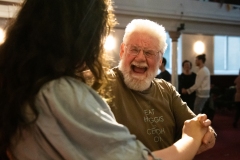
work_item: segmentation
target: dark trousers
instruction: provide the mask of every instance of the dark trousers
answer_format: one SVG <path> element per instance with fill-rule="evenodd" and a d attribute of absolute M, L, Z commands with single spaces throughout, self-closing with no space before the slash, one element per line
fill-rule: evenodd
<path fill-rule="evenodd" d="M 236 125 L 237 124 L 240 117 L 240 102 L 235 102 L 236 107 L 236 111 L 234 119 L 234 124 Z"/>

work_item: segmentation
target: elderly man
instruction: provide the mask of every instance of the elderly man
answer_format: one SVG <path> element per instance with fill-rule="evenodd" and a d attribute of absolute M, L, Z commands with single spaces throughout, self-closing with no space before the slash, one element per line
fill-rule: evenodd
<path fill-rule="evenodd" d="M 171 145 L 181 137 L 183 124 L 185 120 L 193 118 L 195 115 L 181 99 L 179 94 L 171 84 L 161 79 L 155 79 L 159 66 L 162 62 L 162 57 L 167 46 L 165 28 L 154 22 L 147 20 L 135 19 L 126 28 L 120 50 L 120 57 L 121 59 L 118 67 L 112 69 L 109 74 L 110 78 L 108 85 L 98 92 L 107 100 L 116 119 L 120 123 L 128 127 L 131 133 L 136 135 L 139 140 L 141 141 L 152 151 L 165 148 Z M 210 126 L 208 131 L 205 135 L 203 139 L 202 145 L 199 149 L 199 153 L 213 147 L 215 143 L 214 131 Z"/>

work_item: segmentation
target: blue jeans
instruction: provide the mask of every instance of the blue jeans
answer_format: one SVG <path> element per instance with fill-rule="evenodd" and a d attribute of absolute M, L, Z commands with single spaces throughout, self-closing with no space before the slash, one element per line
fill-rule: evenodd
<path fill-rule="evenodd" d="M 197 96 L 196 96 L 194 104 L 194 112 L 196 115 L 202 112 L 202 110 L 204 106 L 204 105 L 208 99 L 209 98 L 201 98 Z"/>

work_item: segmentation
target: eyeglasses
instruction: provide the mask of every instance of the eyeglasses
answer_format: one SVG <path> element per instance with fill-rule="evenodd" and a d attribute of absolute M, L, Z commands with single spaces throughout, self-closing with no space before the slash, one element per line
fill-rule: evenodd
<path fill-rule="evenodd" d="M 154 58 L 160 51 L 149 50 L 147 49 L 142 49 L 133 45 L 125 45 L 125 46 L 127 50 L 127 54 L 129 54 L 133 56 L 137 56 L 140 52 L 142 50 L 144 55 L 146 56 L 144 57 L 150 58 Z"/>

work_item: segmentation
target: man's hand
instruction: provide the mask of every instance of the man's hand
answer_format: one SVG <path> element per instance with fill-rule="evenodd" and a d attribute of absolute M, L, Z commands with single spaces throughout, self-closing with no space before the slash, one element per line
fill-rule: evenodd
<path fill-rule="evenodd" d="M 208 130 L 204 136 L 202 140 L 202 142 L 201 146 L 200 146 L 198 151 L 197 154 L 199 154 L 207 150 L 212 148 L 215 144 L 216 139 L 217 135 L 211 126 L 210 127 L 209 125 Z"/>
<path fill-rule="evenodd" d="M 182 88 L 181 92 L 182 90 L 182 94 L 187 94 L 187 90 L 184 88 Z"/>

